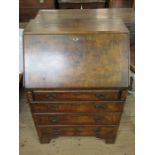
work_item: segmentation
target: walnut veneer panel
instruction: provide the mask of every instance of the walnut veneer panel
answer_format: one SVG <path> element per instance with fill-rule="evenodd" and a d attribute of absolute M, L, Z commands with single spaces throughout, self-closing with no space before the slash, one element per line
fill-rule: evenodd
<path fill-rule="evenodd" d="M 86 90 L 80 91 L 76 90 L 60 91 L 41 90 L 34 90 L 33 93 L 33 101 L 81 101 L 79 100 L 86 101 L 94 101 L 103 100 L 118 100 L 122 99 L 120 97 L 121 91 L 117 90 Z"/>
<path fill-rule="evenodd" d="M 49 103 L 45 102 L 31 103 L 31 108 L 33 113 L 46 113 L 64 112 L 68 113 L 73 112 L 95 112 L 99 113 L 106 112 L 119 112 L 123 111 L 123 105 L 124 105 L 122 101 L 113 101 L 109 102 L 105 101 L 72 101 L 64 101 L 60 102 L 56 101 L 58 102 L 53 102 Z"/>
<path fill-rule="evenodd" d="M 129 83 L 128 82 L 128 70 L 129 64 L 128 60 L 129 44 L 129 38 L 127 34 L 95 34 L 91 35 L 52 35 L 25 35 L 24 39 L 25 55 L 25 87 L 28 88 L 67 88 L 72 87 L 76 88 L 97 87 L 127 87 Z"/>
<path fill-rule="evenodd" d="M 98 124 L 103 125 L 118 125 L 120 120 L 121 114 L 122 113 L 112 113 L 94 114 L 80 114 L 76 113 L 72 114 L 62 114 L 64 113 L 58 114 L 54 114 L 54 113 L 52 114 L 33 114 L 34 122 L 35 120 L 36 125 L 94 125 Z"/>

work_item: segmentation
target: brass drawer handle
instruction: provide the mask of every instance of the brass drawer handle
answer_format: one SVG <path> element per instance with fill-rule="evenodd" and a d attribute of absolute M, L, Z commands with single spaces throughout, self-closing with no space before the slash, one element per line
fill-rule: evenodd
<path fill-rule="evenodd" d="M 94 131 L 98 133 L 99 131 L 100 133 L 100 128 L 96 128 Z"/>
<path fill-rule="evenodd" d="M 79 133 L 81 131 L 81 127 L 75 127 L 75 132 Z"/>
<path fill-rule="evenodd" d="M 58 105 L 53 104 L 49 104 L 51 105 L 48 105 L 48 109 L 57 110 L 58 109 Z"/>
<path fill-rule="evenodd" d="M 101 130 L 98 128 L 94 130 L 96 136 L 99 137 L 100 135 Z"/>
<path fill-rule="evenodd" d="M 79 92 L 74 93 L 75 96 L 78 96 L 82 94 Z"/>
<path fill-rule="evenodd" d="M 97 109 L 105 109 L 106 106 L 103 104 L 96 104 L 95 107 Z"/>
<path fill-rule="evenodd" d="M 58 123 L 59 122 L 59 118 L 57 117 L 51 117 L 50 120 L 51 123 Z"/>
<path fill-rule="evenodd" d="M 51 99 L 55 99 L 56 98 L 56 94 L 50 94 L 46 96 L 48 97 L 46 98 Z"/>
<path fill-rule="evenodd" d="M 105 95 L 101 93 L 96 93 L 96 97 L 99 99 L 105 99 Z"/>
<path fill-rule="evenodd" d="M 60 129 L 53 129 L 52 132 L 52 134 L 57 135 L 58 135 L 62 132 L 61 131 Z"/>
<path fill-rule="evenodd" d="M 105 118 L 98 116 L 94 118 L 96 119 L 95 120 L 98 122 L 103 120 Z"/>

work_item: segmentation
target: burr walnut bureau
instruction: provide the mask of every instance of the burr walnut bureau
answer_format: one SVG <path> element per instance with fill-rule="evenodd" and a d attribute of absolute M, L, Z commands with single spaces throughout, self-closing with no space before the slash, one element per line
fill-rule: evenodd
<path fill-rule="evenodd" d="M 98 138 L 105 139 L 106 143 L 114 143 L 115 141 L 119 124 L 123 110 L 123 106 L 127 95 L 129 83 L 129 32 L 121 20 L 98 18 L 97 14 L 91 18 L 87 18 L 83 19 L 82 17 L 87 15 L 82 13 L 77 17 L 77 10 L 66 10 L 71 17 L 59 16 L 59 11 L 41 11 L 34 20 L 31 20 L 24 32 L 24 85 L 27 90 L 27 98 L 31 109 L 32 115 L 41 144 L 42 143 L 49 143 L 52 138 L 56 138 L 60 136 L 94 136 Z"/>

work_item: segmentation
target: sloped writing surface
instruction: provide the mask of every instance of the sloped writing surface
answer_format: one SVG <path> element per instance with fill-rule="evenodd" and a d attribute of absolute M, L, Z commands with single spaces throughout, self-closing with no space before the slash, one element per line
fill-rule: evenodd
<path fill-rule="evenodd" d="M 25 63 L 25 87 L 28 88 L 73 88 L 114 87 L 127 87 L 129 83 L 128 84 L 129 55 L 129 39 L 128 34 L 108 34 L 98 34 L 58 35 L 24 35 Z"/>

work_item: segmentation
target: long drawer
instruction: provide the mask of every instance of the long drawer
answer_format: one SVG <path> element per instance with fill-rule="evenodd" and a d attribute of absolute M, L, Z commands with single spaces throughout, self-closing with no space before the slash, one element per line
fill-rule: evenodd
<path fill-rule="evenodd" d="M 104 101 L 94 101 L 96 102 L 90 101 L 73 101 L 67 102 L 69 101 L 63 102 L 58 102 L 54 101 L 56 102 L 46 103 L 48 102 L 32 103 L 30 104 L 32 112 L 35 113 L 43 113 L 60 112 L 67 112 L 65 113 L 74 112 L 119 112 L 123 111 L 123 101 L 108 101 L 110 102 Z"/>
<path fill-rule="evenodd" d="M 112 113 L 94 114 L 63 114 L 59 113 L 61 114 L 33 114 L 34 122 L 35 120 L 36 125 L 54 125 L 58 124 L 63 125 L 94 125 L 98 124 L 109 125 L 114 125 L 119 124 L 120 119 L 121 115 L 121 113 Z"/>
<path fill-rule="evenodd" d="M 118 126 L 57 126 L 49 127 L 45 126 L 43 127 L 37 127 L 38 132 L 40 136 L 41 137 L 45 135 L 46 136 L 48 135 L 53 137 L 56 136 L 92 136 L 101 137 L 99 136 L 106 138 L 113 138 L 116 134 Z"/>
<path fill-rule="evenodd" d="M 35 90 L 37 91 L 33 91 L 33 96 L 32 96 L 34 101 L 72 101 L 92 101 L 114 100 L 118 100 L 120 99 L 120 95 L 121 91 L 117 90 L 109 90 L 87 91 L 55 91 L 45 91 Z"/>

